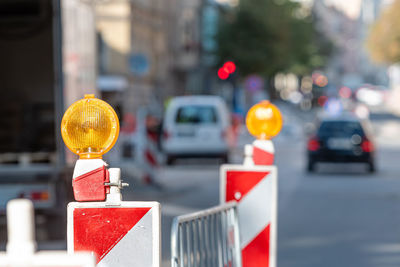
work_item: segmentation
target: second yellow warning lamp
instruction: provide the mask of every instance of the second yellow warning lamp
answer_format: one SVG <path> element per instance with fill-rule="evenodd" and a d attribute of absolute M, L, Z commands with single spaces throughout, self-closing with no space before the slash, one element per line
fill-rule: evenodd
<path fill-rule="evenodd" d="M 252 145 L 246 146 L 245 151 L 246 157 L 252 157 L 253 163 L 257 165 L 272 165 L 274 160 L 274 146 L 270 140 L 281 132 L 283 122 L 281 114 L 278 108 L 269 101 L 263 100 L 249 109 L 246 118 L 246 125 L 250 133 L 257 139 Z"/>
<path fill-rule="evenodd" d="M 106 164 L 102 159 L 102 155 L 109 151 L 117 140 L 119 133 L 119 123 L 117 115 L 111 106 L 105 102 L 94 97 L 94 95 L 86 95 L 83 99 L 77 101 L 68 108 L 63 117 L 61 124 L 61 132 L 65 145 L 74 153 L 79 155 L 79 159 L 76 163 L 73 176 L 73 182 L 74 196 L 77 201 L 102 201 L 106 199 L 106 195 L 110 190 L 110 186 L 114 186 L 123 187 L 118 176 L 117 184 L 110 182 L 110 172 L 106 169 Z M 119 168 L 117 173 L 117 177 L 119 174 Z"/>
<path fill-rule="evenodd" d="M 277 135 L 280 131 L 282 127 L 282 117 L 280 112 L 278 108 L 267 100 L 264 100 L 257 104 L 252 107 L 248 112 L 246 118 L 246 125 L 250 134 L 251 134 L 258 139 L 263 140 L 267 140 L 271 139 Z"/>

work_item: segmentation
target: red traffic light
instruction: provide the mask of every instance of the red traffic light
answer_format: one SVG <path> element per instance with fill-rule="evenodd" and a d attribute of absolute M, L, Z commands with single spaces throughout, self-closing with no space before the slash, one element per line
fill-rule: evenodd
<path fill-rule="evenodd" d="M 223 80 L 226 80 L 229 76 L 230 74 L 234 73 L 236 69 L 236 65 L 231 61 L 228 61 L 224 63 L 223 67 L 219 68 L 218 73 L 218 77 Z"/>
<path fill-rule="evenodd" d="M 222 80 L 226 80 L 229 76 L 229 73 L 227 69 L 223 67 L 221 68 L 219 68 L 218 73 L 217 72 L 219 78 Z"/>
<path fill-rule="evenodd" d="M 223 66 L 224 70 L 225 68 L 229 74 L 233 74 L 231 73 L 235 72 L 236 68 L 236 65 L 231 61 L 227 61 Z"/>

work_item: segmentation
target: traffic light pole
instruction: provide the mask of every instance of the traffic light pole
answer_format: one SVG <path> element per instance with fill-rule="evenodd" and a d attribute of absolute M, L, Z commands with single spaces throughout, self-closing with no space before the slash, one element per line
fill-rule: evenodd
<path fill-rule="evenodd" d="M 238 97 L 239 89 L 237 85 L 237 76 L 236 72 L 230 75 L 227 80 L 231 84 L 232 88 L 232 108 L 235 113 L 238 111 L 238 101 L 239 103 Z"/>

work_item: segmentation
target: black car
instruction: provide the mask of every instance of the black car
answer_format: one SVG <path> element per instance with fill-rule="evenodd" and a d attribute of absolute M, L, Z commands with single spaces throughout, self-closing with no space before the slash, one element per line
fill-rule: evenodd
<path fill-rule="evenodd" d="M 308 161 L 307 170 L 311 172 L 315 170 L 316 163 L 321 162 L 350 163 L 364 163 L 368 164 L 368 171 L 372 173 L 375 171 L 374 153 L 375 147 L 373 143 L 370 127 L 367 121 L 360 121 L 359 119 L 352 117 L 346 117 L 344 118 L 330 118 L 321 120 L 315 134 L 309 139 L 307 144 L 308 156 Z"/>

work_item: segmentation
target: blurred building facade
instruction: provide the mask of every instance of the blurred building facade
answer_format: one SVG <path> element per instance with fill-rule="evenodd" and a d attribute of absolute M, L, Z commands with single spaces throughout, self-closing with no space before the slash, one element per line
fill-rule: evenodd
<path fill-rule="evenodd" d="M 360 1 L 359 10 L 354 17 L 349 16 L 347 13 L 333 5 L 327 5 L 325 0 L 315 0 L 313 9 L 319 30 L 325 33 L 335 46 L 334 51 L 326 70 L 330 83 L 336 89 L 345 86 L 356 89 L 364 84 L 369 84 L 383 86 L 388 86 L 387 66 L 377 65 L 371 61 L 367 52 L 365 43 L 368 36 L 370 25 L 374 23 L 385 6 L 389 5 L 392 0 L 364 0 Z"/>
<path fill-rule="evenodd" d="M 356 28 L 356 21 L 349 17 L 342 11 L 331 5 L 327 6 L 324 0 L 315 0 L 313 8 L 313 13 L 316 20 L 316 24 L 318 31 L 324 34 L 334 45 L 334 50 L 325 70 L 329 80 L 329 83 L 335 87 L 341 86 L 343 83 L 344 76 L 356 72 L 357 53 L 355 51 L 357 48 L 355 44 Z"/>
<path fill-rule="evenodd" d="M 151 106 L 155 109 L 159 108 L 164 96 L 170 94 L 170 82 L 168 78 L 169 61 L 168 46 L 168 31 L 171 6 L 169 5 L 171 1 L 153 0 L 137 0 L 131 1 L 121 0 L 119 1 L 107 1 L 96 4 L 96 21 L 98 33 L 98 49 L 99 53 L 98 60 L 99 71 L 98 86 L 104 97 L 122 111 L 131 113 L 135 113 L 140 106 Z"/>
<path fill-rule="evenodd" d="M 162 112 L 163 104 L 169 97 L 189 93 L 201 93 L 205 92 L 204 88 L 212 88 L 212 82 L 205 79 L 213 74 L 209 72 L 213 67 L 214 62 L 211 53 L 215 50 L 214 35 L 216 33 L 218 6 L 214 1 L 208 0 L 113 0 L 96 2 L 96 22 L 98 34 L 98 85 L 103 97 L 123 112 L 135 113 L 138 108 L 145 106 L 153 112 L 158 113 Z"/>
<path fill-rule="evenodd" d="M 200 43 L 200 19 L 199 15 L 200 3 L 201 0 L 175 0 L 176 7 L 174 10 L 171 22 L 174 26 L 171 28 L 170 35 L 171 35 L 170 42 L 171 53 L 174 57 L 171 61 L 171 72 L 175 89 L 181 94 L 185 93 L 186 89 L 189 91 L 197 91 L 193 88 L 200 82 L 194 74 L 198 68 Z"/>
<path fill-rule="evenodd" d="M 360 6 L 360 10 L 358 20 L 358 32 L 357 45 L 359 48 L 358 55 L 359 53 L 359 72 L 360 72 L 364 82 L 375 85 L 388 86 L 389 78 L 387 72 L 387 65 L 380 65 L 373 63 L 368 54 L 365 43 L 368 37 L 369 31 L 372 25 L 378 18 L 382 11 L 391 4 L 392 0 L 363 0 Z"/>
<path fill-rule="evenodd" d="M 217 78 L 215 70 L 216 59 L 214 53 L 217 47 L 215 37 L 218 25 L 219 5 L 215 0 L 175 0 L 176 6 L 173 18 L 173 24 L 170 41 L 171 51 L 173 55 L 172 64 L 172 72 L 175 88 L 179 88 L 178 92 L 182 94 L 187 93 L 192 94 L 209 93 L 213 92 Z"/>

